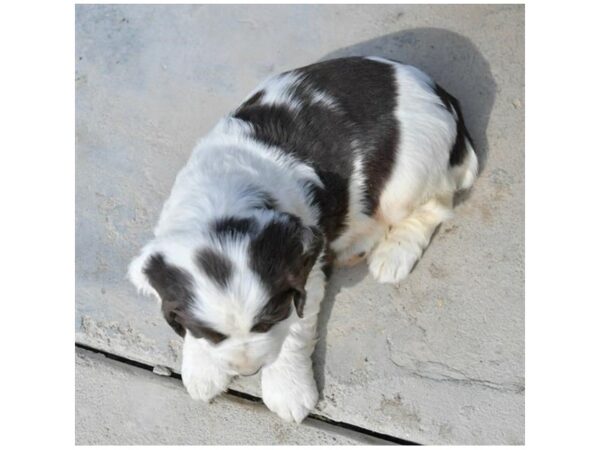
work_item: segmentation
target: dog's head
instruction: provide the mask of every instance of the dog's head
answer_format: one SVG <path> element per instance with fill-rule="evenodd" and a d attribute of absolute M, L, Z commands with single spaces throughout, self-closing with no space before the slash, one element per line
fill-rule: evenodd
<path fill-rule="evenodd" d="M 129 277 L 141 292 L 155 295 L 160 299 L 165 319 L 176 332 L 187 339 L 205 339 L 215 361 L 231 374 L 251 375 L 275 360 L 291 325 L 302 317 L 306 298 L 305 287 L 308 275 L 323 247 L 323 237 L 317 228 L 304 226 L 296 216 L 265 209 L 259 215 L 247 217 L 230 217 L 215 221 L 203 232 L 199 232 L 197 236 L 187 234 L 158 238 L 148 244 L 130 265 Z"/>

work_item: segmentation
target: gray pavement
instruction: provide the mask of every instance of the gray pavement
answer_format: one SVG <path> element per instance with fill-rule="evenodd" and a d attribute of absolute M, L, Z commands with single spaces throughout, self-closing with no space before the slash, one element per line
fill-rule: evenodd
<path fill-rule="evenodd" d="M 193 401 L 187 394 L 180 380 L 155 375 L 148 371 L 108 359 L 103 356 L 84 350 L 76 349 L 76 417 L 75 432 L 77 445 L 187 445 L 191 444 L 222 445 L 343 445 L 367 444 L 372 442 L 361 435 L 311 420 L 299 425 L 282 422 L 263 405 L 228 395 L 221 396 L 209 405 Z"/>
<path fill-rule="evenodd" d="M 327 58 L 358 54 L 390 57 L 422 67 L 462 103 L 466 121 L 486 165 L 471 194 L 458 205 L 455 217 L 441 226 L 426 253 L 406 282 L 398 286 L 378 285 L 363 266 L 337 271 L 331 281 L 320 318 L 320 340 L 313 360 L 322 397 L 315 412 L 330 419 L 416 442 L 435 444 L 518 444 L 524 441 L 524 7 L 517 5 L 430 6 L 426 5 L 235 6 L 86 6 L 76 8 L 76 341 L 150 365 L 162 364 L 178 372 L 181 341 L 161 319 L 157 303 L 138 296 L 124 277 L 128 261 L 148 239 L 178 170 L 184 165 L 196 140 L 237 104 L 264 76 Z M 234 388 L 260 397 L 258 376 L 236 381 Z M 206 411 L 216 417 L 222 413 L 210 405 Z M 243 417 L 251 424 L 252 413 Z"/>

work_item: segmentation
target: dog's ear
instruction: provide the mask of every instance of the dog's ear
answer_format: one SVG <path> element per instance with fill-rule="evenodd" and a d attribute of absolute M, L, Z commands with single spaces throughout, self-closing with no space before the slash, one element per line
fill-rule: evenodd
<path fill-rule="evenodd" d="M 185 271 L 167 263 L 161 253 L 146 249 L 130 264 L 128 272 L 129 278 L 139 291 L 145 295 L 154 295 L 160 302 L 163 315 L 168 324 L 181 336 L 185 336 L 185 329 L 180 322 L 180 316 L 192 299 L 191 276 Z"/>
<path fill-rule="evenodd" d="M 154 296 L 157 300 L 161 301 L 159 294 L 152 286 L 149 281 L 149 279 L 145 272 L 145 269 L 154 253 L 152 248 L 148 244 L 141 252 L 138 256 L 133 259 L 129 265 L 127 274 L 129 279 L 136 288 L 138 292 L 146 296 Z"/>
<path fill-rule="evenodd" d="M 277 218 L 270 223 L 252 240 L 250 248 L 250 261 L 252 269 L 260 276 L 265 286 L 269 288 L 272 294 L 278 294 L 293 289 L 294 291 L 293 300 L 298 316 L 303 317 L 304 306 L 306 297 L 305 285 L 310 272 L 324 245 L 324 237 L 317 227 L 305 226 L 297 216 L 279 212 Z"/>
<path fill-rule="evenodd" d="M 303 226 L 300 233 L 300 237 L 302 244 L 303 251 L 299 260 L 299 264 L 290 275 L 289 281 L 292 287 L 296 292 L 293 298 L 294 305 L 298 315 L 302 319 L 306 297 L 305 285 L 308 277 L 315 263 L 323 248 L 324 242 L 323 235 L 319 229 L 313 226 L 307 227 Z"/>

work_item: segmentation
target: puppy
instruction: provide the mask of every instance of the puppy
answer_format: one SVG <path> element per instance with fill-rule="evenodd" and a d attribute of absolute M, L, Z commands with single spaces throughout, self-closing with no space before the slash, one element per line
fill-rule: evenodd
<path fill-rule="evenodd" d="M 478 162 L 457 101 L 419 69 L 390 60 L 374 57 L 354 57 L 327 61 L 272 76 L 251 92 L 239 108 L 221 120 L 210 133 L 197 144 L 187 164 L 178 175 L 154 232 L 155 237 L 130 264 L 129 278 L 141 292 L 157 296 L 167 323 L 184 338 L 182 380 L 192 398 L 208 401 L 226 389 L 233 376 L 261 373 L 262 397 L 267 406 L 285 420 L 301 422 L 318 402 L 311 357 L 316 341 L 317 316 L 324 291 L 327 270 L 333 260 L 341 264 L 354 264 L 366 258 L 372 276 L 383 283 L 398 283 L 407 276 L 429 242 L 436 227 L 451 216 L 454 193 L 472 186 L 478 170 Z"/>

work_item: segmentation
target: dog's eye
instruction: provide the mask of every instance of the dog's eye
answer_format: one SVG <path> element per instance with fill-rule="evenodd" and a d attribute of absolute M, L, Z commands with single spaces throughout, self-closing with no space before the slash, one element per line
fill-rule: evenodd
<path fill-rule="evenodd" d="M 215 344 L 217 344 L 221 342 L 227 338 L 225 335 L 216 331 L 209 329 L 204 333 L 206 338 Z"/>
<path fill-rule="evenodd" d="M 295 291 L 291 289 L 274 296 L 270 299 L 267 306 L 264 311 L 264 322 L 276 322 L 284 320 L 288 318 L 291 312 L 291 301 Z"/>
<path fill-rule="evenodd" d="M 252 332 L 262 333 L 266 333 L 268 331 L 273 327 L 274 323 L 262 322 L 255 324 L 251 329 Z"/>
<path fill-rule="evenodd" d="M 275 324 L 288 318 L 291 313 L 291 300 L 295 290 L 287 290 L 272 297 L 269 301 L 259 317 L 260 321 L 251 328 L 251 332 L 264 333 L 270 330 Z"/>
<path fill-rule="evenodd" d="M 214 344 L 217 344 L 228 338 L 227 336 L 211 328 L 202 326 L 195 326 L 190 328 L 190 331 L 194 337 L 199 338 L 204 338 L 210 341 Z"/>

